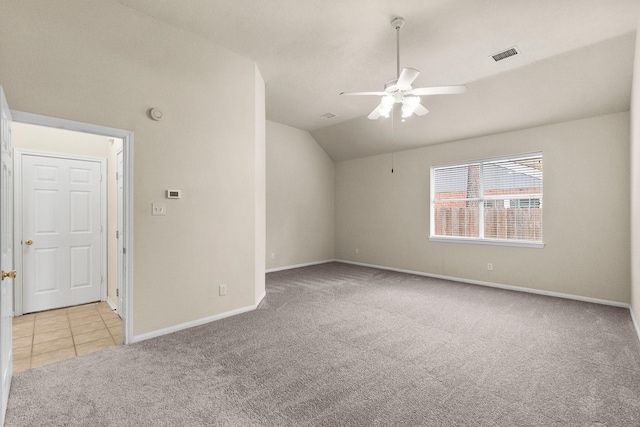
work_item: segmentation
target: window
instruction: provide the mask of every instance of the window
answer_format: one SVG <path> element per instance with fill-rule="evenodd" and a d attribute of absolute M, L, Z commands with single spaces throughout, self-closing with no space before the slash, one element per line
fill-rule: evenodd
<path fill-rule="evenodd" d="M 542 198 L 543 194 L 542 175 L 542 153 L 525 156 L 490 160 L 437 167 L 432 167 L 431 212 L 431 240 L 464 241 L 476 243 L 508 244 L 532 246 L 542 246 Z"/>

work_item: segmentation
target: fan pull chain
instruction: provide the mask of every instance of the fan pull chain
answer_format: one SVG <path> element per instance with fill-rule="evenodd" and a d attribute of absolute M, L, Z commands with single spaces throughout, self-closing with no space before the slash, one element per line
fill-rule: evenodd
<path fill-rule="evenodd" d="M 395 108 L 392 108 L 391 117 L 391 122 L 392 150 L 393 150 L 395 145 L 394 130 L 394 120 Z M 393 174 L 394 172 L 394 151 L 392 151 L 391 173 Z"/>

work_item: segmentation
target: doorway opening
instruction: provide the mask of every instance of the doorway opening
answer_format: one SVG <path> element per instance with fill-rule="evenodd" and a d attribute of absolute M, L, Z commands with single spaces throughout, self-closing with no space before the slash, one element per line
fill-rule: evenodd
<path fill-rule="evenodd" d="M 40 318 L 52 317 L 51 323 L 62 320 L 59 314 L 66 312 L 72 330 L 84 327 L 76 318 L 84 317 L 87 324 L 92 316 L 107 323 L 113 340 L 120 339 L 122 344 L 129 344 L 132 336 L 132 310 L 131 286 L 132 280 L 133 132 L 34 114 L 12 111 L 14 126 L 13 136 L 17 169 L 15 190 L 16 214 L 14 245 L 16 249 L 16 264 L 24 273 L 15 284 L 14 313 L 19 316 L 32 311 L 40 312 Z M 50 245 L 34 256 L 37 246 L 35 234 L 40 242 L 49 237 L 46 230 L 56 225 L 46 214 L 47 210 L 55 210 L 53 192 L 65 200 L 61 204 L 71 208 L 57 216 L 66 215 L 66 221 L 77 232 L 73 239 L 82 236 L 85 240 L 69 247 L 68 242 L 60 242 L 65 258 L 56 267 L 56 257 Z M 46 179 L 53 165 L 71 176 L 71 186 L 58 188 Z M 47 298 L 54 295 L 52 276 L 53 271 L 64 276 L 68 285 L 67 296 Z M 30 305 L 25 303 L 34 292 L 45 299 Z M 34 279 L 37 274 L 50 280 L 39 280 L 39 287 L 23 282 Z M 30 209 L 42 217 L 36 220 L 25 217 L 25 211 Z M 121 336 L 116 333 L 120 320 L 105 318 L 105 313 L 121 318 Z M 53 135 L 66 136 L 67 144 L 56 143 Z M 88 186 L 93 176 L 100 181 L 89 191 Z M 97 200 L 97 213 L 90 214 L 90 205 Z M 101 332 L 86 330 L 86 338 L 93 333 L 97 340 Z M 40 193 L 38 197 L 25 197 L 25 192 Z M 90 243 L 91 230 L 98 232 Z M 35 134 L 33 140 L 26 137 Z M 95 146 L 88 141 L 98 142 Z M 41 228 L 34 229 L 33 224 Z"/>

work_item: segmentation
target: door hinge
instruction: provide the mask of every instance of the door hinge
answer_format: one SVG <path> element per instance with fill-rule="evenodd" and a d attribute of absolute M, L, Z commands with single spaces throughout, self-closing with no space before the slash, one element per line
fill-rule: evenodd
<path fill-rule="evenodd" d="M 116 180 L 119 180 L 119 174 L 120 173 L 116 172 Z"/>
<path fill-rule="evenodd" d="M 119 294 L 119 290 L 117 287 L 116 291 L 116 295 L 118 298 Z"/>
<path fill-rule="evenodd" d="M 126 254 L 126 248 L 123 248 L 123 254 Z"/>
<path fill-rule="evenodd" d="M 101 284 L 104 283 L 104 278 L 105 277 L 101 276 L 101 283 L 100 281 Z"/>
<path fill-rule="evenodd" d="M 119 230 L 116 230 L 116 238 L 119 238 Z"/>
<path fill-rule="evenodd" d="M 103 180 L 103 176 L 101 173 L 100 178 L 100 182 L 104 181 Z"/>

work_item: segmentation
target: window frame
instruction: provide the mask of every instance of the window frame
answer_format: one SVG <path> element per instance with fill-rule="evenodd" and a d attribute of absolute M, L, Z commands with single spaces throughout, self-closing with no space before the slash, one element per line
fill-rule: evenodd
<path fill-rule="evenodd" d="M 496 200 L 540 199 L 540 209 L 543 209 L 544 205 L 543 201 L 544 195 L 544 169 L 540 196 L 531 194 L 520 194 L 512 196 L 485 196 L 483 185 L 483 166 L 488 163 L 504 161 L 515 161 L 539 156 L 544 159 L 543 152 L 529 153 L 467 161 L 435 165 L 430 165 L 430 205 L 429 210 L 430 220 L 429 241 L 448 243 L 458 243 L 501 246 L 540 248 L 545 246 L 543 233 L 541 233 L 542 240 L 538 241 L 510 239 L 496 239 L 484 237 L 484 219 L 485 201 Z M 480 197 L 476 198 L 465 198 L 464 201 L 478 201 L 479 205 L 478 214 L 478 231 L 479 237 L 453 236 L 443 236 L 434 234 L 435 228 L 435 169 L 461 167 L 473 165 L 481 165 L 479 188 Z M 541 219 L 544 221 L 544 214 Z M 543 225 L 541 230 L 545 230 Z"/>

